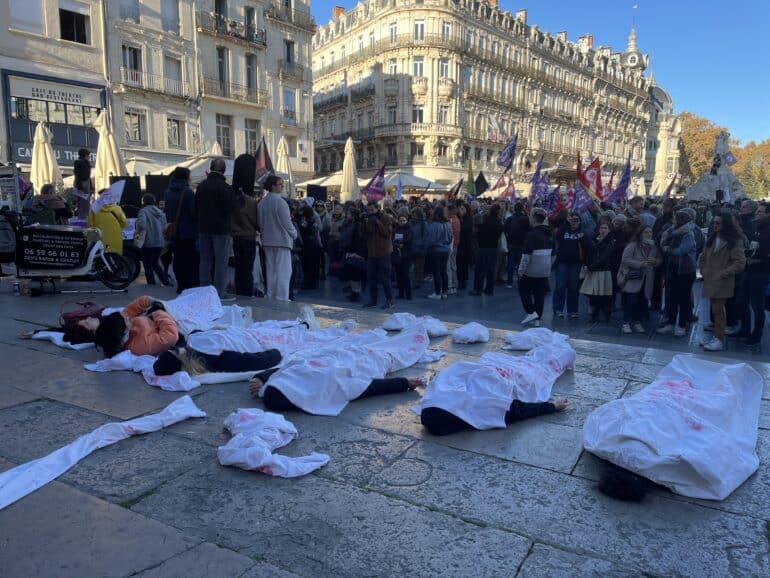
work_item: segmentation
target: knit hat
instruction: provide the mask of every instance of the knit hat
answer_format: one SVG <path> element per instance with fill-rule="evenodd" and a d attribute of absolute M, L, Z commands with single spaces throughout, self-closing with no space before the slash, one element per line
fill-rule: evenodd
<path fill-rule="evenodd" d="M 155 375 L 162 376 L 172 375 L 182 370 L 182 364 L 178 357 L 169 351 L 167 351 L 162 353 L 154 363 L 153 368 Z"/>

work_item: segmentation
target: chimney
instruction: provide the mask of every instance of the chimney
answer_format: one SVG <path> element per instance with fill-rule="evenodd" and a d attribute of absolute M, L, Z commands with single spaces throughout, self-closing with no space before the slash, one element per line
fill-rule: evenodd
<path fill-rule="evenodd" d="M 495 7 L 498 6 L 498 0 L 488 0 L 488 4 L 491 6 Z"/>
<path fill-rule="evenodd" d="M 559 41 L 566 42 L 567 40 L 567 32 L 565 31 L 561 31 L 557 33 L 557 37 Z"/>
<path fill-rule="evenodd" d="M 334 6 L 332 9 L 332 17 L 333 19 L 338 17 L 343 14 L 344 14 L 345 10 L 344 7 L 340 6 Z"/>

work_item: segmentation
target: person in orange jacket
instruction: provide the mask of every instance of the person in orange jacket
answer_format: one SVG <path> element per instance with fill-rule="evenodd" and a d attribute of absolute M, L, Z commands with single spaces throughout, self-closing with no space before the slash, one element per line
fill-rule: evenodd
<path fill-rule="evenodd" d="M 156 356 L 176 345 L 179 339 L 178 324 L 164 309 L 161 303 L 154 300 L 149 295 L 143 295 L 127 305 L 122 312 L 116 312 L 102 318 L 95 329 L 94 340 L 97 347 L 101 349 L 108 358 L 126 350 L 136 355 L 149 355 Z"/>

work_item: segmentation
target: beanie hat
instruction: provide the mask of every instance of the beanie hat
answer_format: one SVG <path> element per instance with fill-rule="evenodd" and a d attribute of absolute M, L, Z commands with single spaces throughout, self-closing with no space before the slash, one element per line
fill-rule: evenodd
<path fill-rule="evenodd" d="M 169 351 L 165 351 L 160 355 L 153 365 L 153 368 L 155 375 L 160 376 L 172 375 L 182 370 L 182 364 L 178 357 Z"/>

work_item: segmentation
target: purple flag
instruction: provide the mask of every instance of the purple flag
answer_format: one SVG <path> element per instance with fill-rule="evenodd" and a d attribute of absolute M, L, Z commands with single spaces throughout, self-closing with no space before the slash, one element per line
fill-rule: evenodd
<path fill-rule="evenodd" d="M 385 165 L 383 165 L 372 178 L 369 182 L 361 191 L 365 196 L 368 202 L 377 202 L 383 199 L 385 195 L 384 182 Z"/>
<path fill-rule="evenodd" d="M 506 167 L 506 171 L 511 168 L 515 155 L 517 145 L 518 131 L 500 153 L 497 160 L 497 166 Z"/>
<path fill-rule="evenodd" d="M 584 212 L 593 202 L 593 200 L 585 190 L 581 182 L 578 180 L 575 184 L 575 191 L 574 193 L 572 210 L 576 212 Z"/>
<path fill-rule="evenodd" d="M 618 185 L 614 190 L 605 200 L 605 202 L 612 203 L 618 203 L 626 198 L 631 177 L 630 157 L 624 167 L 619 180 Z"/>

